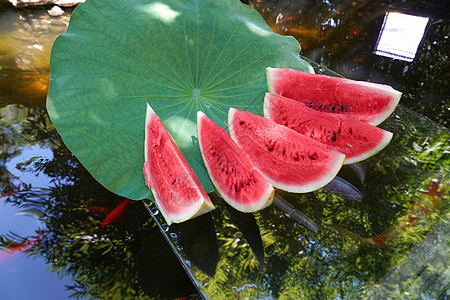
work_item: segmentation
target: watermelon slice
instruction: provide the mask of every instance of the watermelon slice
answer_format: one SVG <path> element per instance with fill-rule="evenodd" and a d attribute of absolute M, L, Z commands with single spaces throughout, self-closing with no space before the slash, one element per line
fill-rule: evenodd
<path fill-rule="evenodd" d="M 151 190 L 158 206 L 168 225 L 185 221 L 208 212 L 215 208 L 187 161 L 170 135 L 164 127 L 162 123 L 151 107 L 147 103 L 147 108 L 145 130 L 145 161 L 143 170 L 146 184 Z"/>
<path fill-rule="evenodd" d="M 254 166 L 273 186 L 289 192 L 296 192 L 303 193 L 312 191 L 324 186 L 332 180 L 338 172 L 344 161 L 345 155 L 315 140 L 294 131 L 269 119 L 246 111 L 230 108 L 228 116 L 229 131 L 232 138 L 236 143 L 248 156 Z"/>
<path fill-rule="evenodd" d="M 287 98 L 273 94 L 267 93 L 264 102 L 264 115 L 277 123 L 288 127 L 300 133 L 310 137 L 320 142 L 331 146 L 338 151 L 346 155 L 344 164 L 351 164 L 365 159 L 377 153 L 387 146 L 392 138 L 392 133 L 350 117 L 344 115 L 332 114 L 326 114 L 312 109 L 300 102 Z"/>
<path fill-rule="evenodd" d="M 267 79 L 269 92 L 299 101 L 311 108 L 319 111 L 340 114 L 344 114 L 358 119 L 372 125 L 378 125 L 388 117 L 394 110 L 398 104 L 402 93 L 389 86 L 380 84 L 351 80 L 343 78 L 308 73 L 292 69 L 284 68 L 267 68 Z"/>
<path fill-rule="evenodd" d="M 201 153 L 207 170 L 212 182 L 225 201 L 238 210 L 244 212 L 254 212 L 269 206 L 272 202 L 274 193 L 274 189 L 270 183 L 266 180 L 254 169 L 247 156 L 236 144 L 230 137 L 225 130 L 220 127 L 208 118 L 202 111 L 197 112 L 198 139 Z"/>

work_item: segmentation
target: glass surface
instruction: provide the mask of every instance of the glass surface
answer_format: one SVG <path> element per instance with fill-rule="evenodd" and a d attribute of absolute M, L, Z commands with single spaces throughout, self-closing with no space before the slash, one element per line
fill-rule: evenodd
<path fill-rule="evenodd" d="M 323 189 L 307 194 L 295 194 L 277 191 L 273 205 L 257 213 L 249 214 L 240 213 L 229 207 L 216 195 L 211 196 L 218 208 L 207 215 L 181 224 L 167 226 L 153 203 L 147 203 L 148 209 L 203 296 L 212 299 L 222 299 L 234 297 L 246 299 L 297 299 L 328 298 L 391 297 L 399 295 L 422 298 L 443 299 L 449 296 L 448 262 L 450 258 L 449 247 L 449 206 L 448 179 L 450 164 L 450 130 L 426 119 L 403 106 L 399 106 L 395 113 L 379 126 L 394 133 L 394 137 L 389 146 L 375 156 L 360 163 L 343 167 L 339 175 L 350 182 L 362 192 L 364 198 L 359 201 L 348 199 L 332 189 L 328 191 Z M 331 74 L 323 69 L 321 73 Z"/>
<path fill-rule="evenodd" d="M 390 84 L 404 93 L 399 108 L 380 126 L 393 132 L 394 138 L 388 148 L 360 164 L 343 168 L 340 176 L 354 186 L 338 190 L 331 187 L 307 194 L 278 193 L 274 205 L 254 214 L 243 214 L 230 209 L 217 195 L 211 195 L 218 208 L 211 213 L 188 222 L 167 227 L 153 204 L 136 202 L 126 203 L 113 219 L 105 221 L 123 200 L 98 184 L 65 146 L 49 120 L 45 108 L 49 71 L 48 65 L 51 46 L 57 35 L 65 31 L 72 10 L 65 8 L 63 16 L 51 17 L 45 7 L 17 9 L 0 5 L 0 299 L 66 299 L 70 294 L 78 298 L 123 299 L 175 298 L 190 295 L 214 299 L 233 298 L 253 299 L 334 298 L 448 298 L 450 283 L 448 267 L 449 255 L 449 139 L 448 120 L 449 105 L 448 62 L 448 15 L 444 5 L 423 1 L 350 1 L 247 1 L 260 12 L 274 31 L 295 36 L 302 43 L 302 55 L 322 64 L 316 67 L 316 72 Z M 379 57 L 372 53 L 386 11 L 399 11 L 431 18 L 413 63 Z"/>

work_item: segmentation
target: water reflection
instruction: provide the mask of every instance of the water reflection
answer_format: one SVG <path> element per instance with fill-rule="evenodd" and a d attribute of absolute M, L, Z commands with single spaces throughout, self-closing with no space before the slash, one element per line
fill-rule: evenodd
<path fill-rule="evenodd" d="M 69 21 L 71 9 L 68 9 L 64 15 L 56 17 L 50 17 L 45 7 L 32 8 L 16 10 L 9 7 L 5 3 L 0 3 L 0 88 L 1 92 L 0 97 L 0 105 L 16 103 L 21 103 L 25 105 L 44 105 L 49 83 L 49 63 L 51 47 L 56 37 L 65 31 Z"/>
<path fill-rule="evenodd" d="M 431 264 L 421 279 L 440 278 L 448 259 L 448 250 L 444 241 L 448 240 L 449 132 L 402 107 L 384 126 L 386 130 L 396 132 L 392 145 L 374 158 L 364 163 L 357 179 L 342 175 L 364 195 L 361 202 L 351 201 L 324 191 L 302 195 L 279 194 L 293 207 L 317 224 L 317 233 L 293 219 L 291 215 L 274 206 L 254 215 L 237 215 L 217 198 L 219 209 L 201 219 L 178 226 L 160 226 L 170 244 L 163 241 L 159 229 L 139 203 L 128 205 L 126 218 L 102 228 L 101 224 L 122 199 L 108 192 L 92 178 L 63 144 L 43 109 L 48 83 L 48 57 L 51 44 L 57 34 L 64 31 L 69 15 L 51 19 L 44 10 L 22 10 L 2 9 L 0 17 L 0 47 L 1 51 L 0 88 L 0 138 L 2 142 L 0 154 L 0 194 L 11 193 L 0 199 L 25 210 L 40 209 L 43 227 L 39 233 L 41 241 L 24 251 L 26 255 L 43 257 L 51 266 L 51 270 L 74 280 L 70 288 L 76 297 L 143 299 L 160 294 L 169 297 L 182 296 L 196 292 L 172 251 L 178 252 L 197 288 L 212 298 L 231 297 L 292 298 L 300 295 L 306 297 L 358 297 L 366 293 L 377 295 L 379 290 L 370 290 L 375 283 L 385 287 L 395 286 L 410 276 L 404 272 L 416 273 L 424 264 L 411 264 L 419 259 Z M 405 93 L 403 103 L 446 125 L 448 85 L 445 78 L 448 41 L 448 22 L 435 15 L 427 36 L 414 63 L 375 59 L 370 53 L 384 13 L 389 8 L 386 2 L 360 1 L 333 2 L 253 1 L 253 6 L 261 12 L 274 30 L 284 34 L 293 34 L 302 42 L 304 54 L 349 77 L 393 84 Z M 34 147 L 51 151 L 49 155 L 18 161 L 24 170 L 44 174 L 52 180 L 46 184 L 30 180 L 16 190 L 20 175 L 14 174 L 7 165 L 27 149 Z M 437 296 L 449 286 L 439 286 L 427 295 Z M 407 253 L 416 245 L 421 245 L 422 252 Z M 436 258 L 435 263 L 425 259 L 423 255 L 429 253 Z M 2 247 L 13 236 L 0 232 L 4 237 Z M 422 292 L 421 285 L 412 285 L 413 292 Z M 440 224 L 424 242 L 424 238 L 436 224 Z M 162 216 L 151 208 L 157 219 Z M 203 234 L 198 234 L 198 228 L 203 228 Z M 168 288 L 167 282 L 176 282 Z M 435 244 L 444 246 L 434 249 Z"/>
<path fill-rule="evenodd" d="M 365 0 L 349 1 L 290 1 L 254 0 L 249 3 L 262 14 L 266 21 L 275 32 L 285 35 L 292 35 L 298 39 L 302 47 L 303 55 L 348 78 L 371 81 L 388 84 L 403 92 L 401 103 L 435 121 L 448 127 L 450 103 L 448 98 L 449 88 L 447 72 L 449 31 L 449 10 L 443 2 L 432 2 L 419 0 L 409 1 L 369 1 Z M 410 63 L 381 57 L 373 54 L 379 32 L 382 26 L 385 13 L 391 11 L 401 12 L 430 18 L 425 35 L 414 61 Z"/>

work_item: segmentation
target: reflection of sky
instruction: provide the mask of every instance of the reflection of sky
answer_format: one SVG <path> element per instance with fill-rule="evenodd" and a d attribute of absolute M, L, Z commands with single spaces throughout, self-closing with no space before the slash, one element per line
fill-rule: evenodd
<path fill-rule="evenodd" d="M 388 12 L 385 16 L 384 22 L 379 35 L 374 54 L 402 60 L 412 62 L 416 54 L 419 45 L 424 35 L 424 32 L 428 22 L 429 18 L 422 17 L 398 13 L 392 12 Z"/>
<path fill-rule="evenodd" d="M 34 256 L 30 258 L 21 253 L 16 253 L 10 254 L 0 251 L 0 299 L 44 299 L 48 300 L 57 299 L 67 299 L 71 292 L 65 291 L 65 285 L 70 285 L 68 278 L 59 279 L 56 273 L 52 273 L 46 270 L 51 266 L 44 262 L 42 258 Z M 7 163 L 6 166 L 10 173 L 20 178 L 13 183 L 17 185 L 21 182 L 32 185 L 32 187 L 48 187 L 51 179 L 44 174 L 36 174 L 31 167 L 20 170 L 16 168 L 16 164 L 25 162 L 34 157 L 45 159 L 49 159 L 53 158 L 52 150 L 47 149 L 43 149 L 38 146 L 34 146 L 29 148 L 25 148 L 20 156 L 16 157 Z M 40 224 L 38 220 L 26 215 L 15 215 L 21 210 L 17 208 L 5 203 L 4 199 L 0 198 L 0 234 L 6 235 L 11 231 L 25 237 L 30 236 L 35 236 Z"/>

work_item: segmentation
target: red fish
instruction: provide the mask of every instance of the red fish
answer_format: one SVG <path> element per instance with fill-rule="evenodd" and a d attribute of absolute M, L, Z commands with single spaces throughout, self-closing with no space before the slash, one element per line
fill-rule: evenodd
<path fill-rule="evenodd" d="M 439 198 L 442 197 L 442 196 L 445 191 L 445 189 L 443 188 L 439 190 L 440 184 L 441 183 L 437 180 L 435 179 L 428 185 L 426 190 L 420 190 L 424 193 L 430 196 Z"/>
<path fill-rule="evenodd" d="M 21 182 L 23 183 L 21 183 L 16 186 L 15 186 L 9 191 L 1 195 L 0 194 L 0 198 L 7 197 L 21 191 L 22 190 L 22 186 L 25 186 L 25 183 Z"/>
<path fill-rule="evenodd" d="M 131 201 L 127 198 L 124 198 L 126 199 L 120 201 L 114 210 L 109 213 L 102 223 L 101 227 L 104 228 L 110 224 L 119 222 L 125 218 L 126 218 L 126 210 L 128 206 Z"/>
<path fill-rule="evenodd" d="M 88 207 L 85 209 L 89 212 L 98 213 L 108 212 L 110 210 L 104 207 Z"/>
<path fill-rule="evenodd" d="M 386 242 L 387 238 L 388 237 L 382 236 L 374 236 L 370 238 L 371 241 L 377 244 L 382 244 Z"/>
<path fill-rule="evenodd" d="M 12 253 L 22 251 L 30 247 L 36 243 L 37 243 L 40 238 L 40 235 L 39 235 L 34 238 L 34 239 L 30 241 L 26 241 L 22 243 L 18 244 L 14 244 L 7 247 L 2 251 L 4 251 L 10 253 Z"/>
<path fill-rule="evenodd" d="M 31 247 L 35 244 L 40 240 L 40 235 L 39 235 L 30 241 L 27 240 L 22 243 L 16 243 L 12 241 L 11 240 L 10 245 L 0 250 L 0 265 L 5 262 L 10 261 L 14 256 L 15 258 L 14 254 L 25 250 Z"/>

